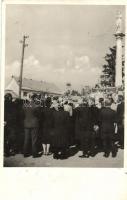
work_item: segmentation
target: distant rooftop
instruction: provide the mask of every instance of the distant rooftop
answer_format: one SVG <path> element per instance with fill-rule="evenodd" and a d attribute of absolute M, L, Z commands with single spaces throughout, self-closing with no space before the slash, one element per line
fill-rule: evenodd
<path fill-rule="evenodd" d="M 63 92 L 53 83 L 51 83 L 43 81 L 39 81 L 31 79 L 25 78 L 23 78 L 22 83 L 22 89 L 27 89 L 25 88 L 32 90 L 41 92 L 40 91 L 51 93 L 57 94 L 61 94 Z M 19 77 L 13 76 L 11 77 L 14 78 L 19 85 Z"/>

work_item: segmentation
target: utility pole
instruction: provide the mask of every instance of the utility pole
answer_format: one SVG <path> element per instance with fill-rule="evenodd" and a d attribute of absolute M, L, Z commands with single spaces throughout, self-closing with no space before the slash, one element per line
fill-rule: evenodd
<path fill-rule="evenodd" d="M 24 34 L 23 38 L 24 39 L 19 42 L 22 43 L 22 48 L 21 61 L 20 71 L 19 84 L 19 97 L 21 100 L 21 96 L 22 82 L 23 70 L 24 56 L 24 52 L 26 46 L 27 48 L 28 44 L 25 43 L 27 38 L 30 36 L 25 36 Z"/>

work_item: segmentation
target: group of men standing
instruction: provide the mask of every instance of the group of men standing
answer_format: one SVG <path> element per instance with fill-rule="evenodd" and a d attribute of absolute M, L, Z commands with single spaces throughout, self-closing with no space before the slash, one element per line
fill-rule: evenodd
<path fill-rule="evenodd" d="M 95 99 L 90 97 L 89 101 L 85 98 L 81 101 L 79 105 L 75 107 L 73 103 L 68 101 L 60 102 L 58 98 L 52 98 L 48 97 L 39 104 L 37 103 L 39 102 L 36 95 L 32 95 L 31 101 L 25 101 L 18 99 L 12 102 L 12 97 L 9 93 L 5 95 L 4 134 L 4 152 L 6 156 L 14 155 L 18 153 L 22 153 L 26 157 L 32 155 L 34 158 L 42 156 L 42 154 L 47 156 L 53 154 L 53 159 L 64 159 L 68 158 L 70 154 L 70 150 L 72 146 L 83 152 L 79 157 L 83 158 L 93 156 L 95 156 L 100 150 L 104 152 L 104 156 L 107 157 L 109 156 L 110 152 L 112 152 L 112 157 L 115 157 L 117 152 L 118 147 L 124 148 L 124 100 L 123 96 L 119 96 L 117 104 L 116 109 L 112 109 L 113 102 L 112 98 L 105 99 L 100 99 L 99 102 L 101 106 L 98 108 L 95 104 Z"/>

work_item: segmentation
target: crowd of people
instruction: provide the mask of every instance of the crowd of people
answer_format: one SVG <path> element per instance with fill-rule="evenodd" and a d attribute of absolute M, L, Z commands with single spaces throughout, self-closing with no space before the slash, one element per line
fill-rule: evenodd
<path fill-rule="evenodd" d="M 118 148 L 124 149 L 124 99 L 123 95 L 117 95 L 117 98 L 114 98 L 113 93 L 105 98 L 99 98 L 97 99 L 92 95 L 88 97 L 83 96 L 76 102 L 64 96 L 58 97 L 52 97 L 48 96 L 40 99 L 37 95 L 33 95 L 30 100 L 13 99 L 10 93 L 5 95 L 4 122 L 4 156 L 13 156 L 19 153 L 23 154 L 24 158 L 32 155 L 35 159 L 37 157 L 53 155 L 53 159 L 66 159 L 73 154 L 72 151 L 75 152 L 81 151 L 82 153 L 78 157 L 83 158 L 93 157 L 99 152 L 104 152 L 104 157 L 108 157 L 112 152 L 112 157 L 116 157 Z"/>

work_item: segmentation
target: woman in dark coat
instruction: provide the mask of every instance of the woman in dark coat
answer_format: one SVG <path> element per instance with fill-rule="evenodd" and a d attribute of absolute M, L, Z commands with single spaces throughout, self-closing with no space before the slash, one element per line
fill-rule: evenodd
<path fill-rule="evenodd" d="M 103 143 L 104 153 L 104 157 L 108 157 L 110 152 L 111 150 L 112 152 L 112 156 L 114 157 L 116 153 L 116 149 L 114 143 L 115 124 L 114 124 L 116 121 L 116 112 L 110 108 L 112 101 L 111 103 L 111 99 L 107 99 L 105 102 L 105 106 L 107 107 L 103 107 L 100 111 L 100 128 L 101 138 Z"/>
<path fill-rule="evenodd" d="M 99 108 L 97 108 L 95 104 L 95 100 L 94 98 L 90 98 L 89 101 L 89 107 L 91 114 L 90 113 L 91 119 L 90 121 L 91 123 L 92 128 L 93 126 L 92 131 L 91 137 L 90 148 L 90 154 L 92 157 L 95 156 L 96 152 L 97 154 L 97 148 L 98 144 L 97 140 L 99 137 Z"/>
<path fill-rule="evenodd" d="M 91 121 L 91 114 L 90 109 L 87 104 L 87 102 L 82 103 L 79 108 L 78 106 L 75 110 L 76 114 L 75 129 L 75 137 L 80 146 L 82 151 L 83 151 L 83 155 L 79 156 L 79 157 L 83 158 L 84 157 L 89 157 L 89 146 L 92 133 L 92 129 L 93 129 Z"/>
<path fill-rule="evenodd" d="M 68 127 L 69 119 L 69 113 L 63 110 L 63 107 L 59 107 L 59 111 L 54 111 L 53 115 L 54 117 L 54 127 L 52 140 L 52 144 L 54 148 L 54 156 L 52 156 L 56 159 L 61 158 L 67 158 L 67 149 L 69 145 Z"/>
<path fill-rule="evenodd" d="M 16 127 L 17 125 L 16 132 L 16 139 L 17 153 L 22 152 L 23 152 L 24 135 L 24 117 L 23 104 L 23 100 L 17 98 L 15 101 L 15 104 L 17 112 L 16 115 L 17 113 L 16 118 Z"/>
<path fill-rule="evenodd" d="M 4 120 L 5 124 L 4 129 L 4 150 L 5 156 L 14 155 L 15 155 L 16 149 L 16 136 L 17 122 L 16 124 L 17 120 L 17 111 L 15 103 L 12 100 L 12 95 L 8 93 L 8 94 L 5 95 L 4 113 Z"/>
<path fill-rule="evenodd" d="M 64 107 L 64 111 L 67 111 L 69 114 L 68 128 L 68 132 L 69 136 L 68 134 L 69 141 L 69 144 L 70 146 L 74 145 L 74 121 L 73 108 L 73 104 L 71 103 L 65 102 Z"/>
<path fill-rule="evenodd" d="M 42 111 L 42 114 L 40 122 L 42 123 L 42 141 L 43 151 L 44 155 L 50 155 L 49 151 L 50 147 L 52 134 L 53 124 L 53 110 L 49 107 L 51 107 L 51 98 L 49 97 L 46 99 L 45 106 Z"/>

